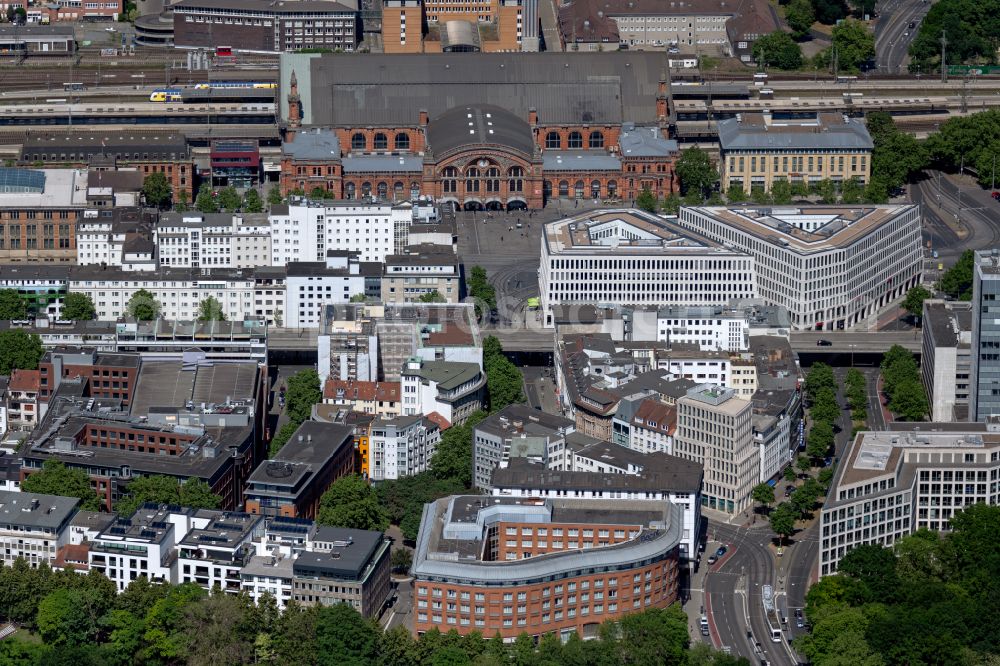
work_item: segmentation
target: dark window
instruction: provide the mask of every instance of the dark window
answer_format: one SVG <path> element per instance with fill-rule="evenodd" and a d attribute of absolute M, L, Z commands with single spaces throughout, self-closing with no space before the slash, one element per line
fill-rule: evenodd
<path fill-rule="evenodd" d="M 545 147 L 549 149 L 559 149 L 561 146 L 561 140 L 558 132 L 553 131 L 546 134 L 546 140 Z"/>
<path fill-rule="evenodd" d="M 574 131 L 569 134 L 568 139 L 568 148 L 572 149 L 576 148 L 577 149 L 583 147 L 583 138 L 581 133 Z"/>

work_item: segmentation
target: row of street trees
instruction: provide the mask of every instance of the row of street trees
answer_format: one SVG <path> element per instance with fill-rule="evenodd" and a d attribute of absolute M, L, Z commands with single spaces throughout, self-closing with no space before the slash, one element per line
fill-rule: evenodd
<path fill-rule="evenodd" d="M 269 457 L 273 458 L 289 439 L 298 427 L 305 421 L 311 418 L 312 407 L 322 401 L 322 389 L 319 376 L 316 370 L 311 369 L 301 371 L 293 375 L 288 379 L 285 394 L 285 411 L 289 420 L 278 431 L 273 437 L 269 446 Z"/>
<path fill-rule="evenodd" d="M 881 366 L 883 382 L 882 390 L 889 398 L 889 408 L 900 420 L 909 421 L 923 420 L 927 414 L 929 407 L 925 391 L 921 381 L 919 367 L 914 355 L 899 345 L 893 345 L 884 356 Z"/>

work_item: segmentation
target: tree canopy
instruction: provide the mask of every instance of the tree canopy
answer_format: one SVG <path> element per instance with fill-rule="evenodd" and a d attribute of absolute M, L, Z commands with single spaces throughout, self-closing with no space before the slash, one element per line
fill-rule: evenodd
<path fill-rule="evenodd" d="M 923 302 L 934 295 L 922 285 L 918 285 L 913 287 L 907 292 L 902 305 L 909 313 L 916 317 L 921 317 L 923 313 Z"/>
<path fill-rule="evenodd" d="M 778 30 L 753 41 L 753 56 L 755 61 L 762 63 L 765 67 L 772 66 L 782 70 L 794 70 L 802 67 L 802 51 L 800 47 L 786 31 Z"/>
<path fill-rule="evenodd" d="M 643 187 L 641 191 L 635 200 L 635 206 L 640 209 L 651 213 L 656 212 L 658 205 L 658 200 L 649 187 Z"/>
<path fill-rule="evenodd" d="M 62 318 L 76 321 L 87 320 L 93 320 L 96 316 L 96 309 L 92 299 L 86 294 L 78 292 L 71 292 L 66 295 L 62 307 L 61 314 Z"/>
<path fill-rule="evenodd" d="M 218 205 L 227 212 L 234 212 L 239 210 L 243 200 L 234 186 L 227 186 L 218 191 L 217 195 Z"/>
<path fill-rule="evenodd" d="M 126 310 L 129 316 L 140 321 L 148 321 L 157 319 L 162 308 L 161 304 L 156 300 L 152 293 L 145 289 L 140 289 L 135 292 L 126 305 Z"/>
<path fill-rule="evenodd" d="M 159 208 L 167 206 L 171 200 L 172 190 L 165 174 L 161 172 L 154 172 L 149 174 L 144 178 L 143 187 L 143 193 L 147 205 Z"/>
<path fill-rule="evenodd" d="M 436 290 L 423 293 L 418 299 L 419 302 L 424 303 L 445 303 L 445 298 Z"/>
<path fill-rule="evenodd" d="M 711 191 L 718 180 L 719 175 L 713 165 L 707 152 L 693 145 L 682 152 L 675 165 L 675 171 L 679 179 L 682 194 L 694 193 L 699 195 L 703 198 Z"/>
<path fill-rule="evenodd" d="M 259 213 L 263 211 L 263 203 L 259 194 L 256 189 L 250 188 L 245 194 L 243 208 L 247 213 Z"/>
<path fill-rule="evenodd" d="M 80 509 L 95 511 L 100 509 L 102 501 L 92 487 L 90 479 L 82 469 L 67 467 L 63 462 L 50 459 L 45 461 L 41 470 L 28 475 L 21 483 L 22 491 L 27 492 L 81 498 Z"/>
<path fill-rule="evenodd" d="M 940 168 L 950 171 L 958 171 L 962 165 L 979 169 L 980 183 L 987 186 L 991 184 L 993 173 L 993 159 L 1000 141 L 1000 109 L 990 109 L 969 115 L 952 117 L 941 124 L 937 131 L 929 135 L 925 145 L 930 158 Z"/>
<path fill-rule="evenodd" d="M 487 385 L 490 410 L 497 411 L 508 405 L 524 401 L 523 388 L 523 377 L 520 371 L 503 353 L 502 346 L 496 336 L 486 336 L 483 347 L 484 366 L 487 378 Z"/>
<path fill-rule="evenodd" d="M 995 62 L 995 44 L 1000 38 L 1000 23 L 996 20 L 1000 13 L 1000 0 L 940 0 L 931 5 L 929 11 L 921 22 L 918 33 L 911 43 L 909 51 L 912 57 L 910 70 L 929 72 L 940 67 L 941 37 L 943 30 L 947 36 L 947 60 L 949 65 L 965 63 L 977 64 Z"/>
<path fill-rule="evenodd" d="M 198 314 L 198 321 L 226 321 L 226 316 L 221 303 L 214 296 L 209 296 L 199 303 Z"/>
<path fill-rule="evenodd" d="M 221 505 L 221 497 L 213 493 L 207 483 L 200 479 L 190 478 L 181 483 L 177 478 L 159 475 L 137 477 L 128 483 L 125 490 L 126 494 L 118 499 L 114 504 L 114 509 L 120 516 L 130 516 L 146 502 L 161 504 L 172 504 L 195 508 L 216 509 Z"/>
<path fill-rule="evenodd" d="M 831 36 L 832 47 L 825 52 L 825 57 L 832 62 L 835 53 L 838 72 L 857 72 L 863 64 L 875 57 L 875 42 L 874 35 L 865 23 L 852 19 L 846 19 L 833 28 Z"/>
<path fill-rule="evenodd" d="M 28 311 L 26 303 L 19 295 L 16 289 L 0 289 L 0 319 L 5 320 L 22 320 L 26 318 Z"/>
<path fill-rule="evenodd" d="M 791 0 L 785 7 L 785 18 L 795 37 L 800 39 L 806 36 L 811 28 L 816 19 L 816 12 L 810 0 Z"/>
<path fill-rule="evenodd" d="M 877 182 L 887 190 L 899 187 L 928 165 L 930 157 L 923 144 L 917 141 L 913 135 L 899 130 L 890 114 L 886 112 L 873 112 L 866 115 L 866 123 L 874 145 L 871 160 L 872 181 Z"/>
<path fill-rule="evenodd" d="M 362 530 L 384 530 L 388 524 L 387 515 L 379 503 L 373 489 L 360 475 L 352 474 L 337 479 L 322 496 L 316 520 L 318 524 Z"/>
<path fill-rule="evenodd" d="M 910 421 L 923 420 L 929 408 L 925 391 L 921 382 L 918 364 L 913 354 L 898 345 L 893 345 L 884 356 L 881 366 L 883 381 L 883 390 L 889 397 L 889 407 L 901 420 Z"/>
<path fill-rule="evenodd" d="M 195 201 L 195 208 L 202 213 L 215 213 L 219 212 L 219 204 L 217 198 L 211 188 L 208 184 L 203 184 L 198 191 Z"/>
<path fill-rule="evenodd" d="M 973 250 L 965 250 L 956 263 L 943 273 L 937 285 L 939 289 L 950 297 L 959 300 L 968 301 L 972 299 L 973 293 L 973 281 L 975 258 Z"/>
<path fill-rule="evenodd" d="M 40 337 L 36 334 L 28 332 L 20 328 L 14 328 L 0 331 L 0 375 L 8 375 L 15 369 L 33 370 L 38 368 L 38 364 L 45 352 Z"/>

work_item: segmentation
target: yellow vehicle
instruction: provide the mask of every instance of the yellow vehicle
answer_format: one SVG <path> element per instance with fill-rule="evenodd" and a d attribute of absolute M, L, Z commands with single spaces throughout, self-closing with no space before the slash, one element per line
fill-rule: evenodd
<path fill-rule="evenodd" d="M 166 103 L 171 102 L 182 102 L 182 97 L 181 90 L 177 89 L 156 89 L 150 94 L 149 101 L 154 102 L 162 102 Z"/>

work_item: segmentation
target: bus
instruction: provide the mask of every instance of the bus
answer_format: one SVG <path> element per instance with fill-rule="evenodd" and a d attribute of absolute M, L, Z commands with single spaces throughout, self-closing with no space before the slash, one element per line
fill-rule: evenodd
<path fill-rule="evenodd" d="M 165 103 L 176 102 L 182 102 L 182 91 L 179 89 L 154 89 L 154 91 L 150 94 L 149 101 L 154 102 L 161 102 Z"/>
<path fill-rule="evenodd" d="M 86 87 L 84 83 L 80 82 L 68 82 L 63 84 L 63 91 L 83 91 Z"/>

